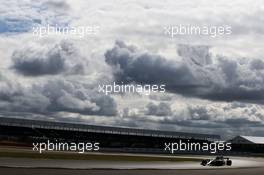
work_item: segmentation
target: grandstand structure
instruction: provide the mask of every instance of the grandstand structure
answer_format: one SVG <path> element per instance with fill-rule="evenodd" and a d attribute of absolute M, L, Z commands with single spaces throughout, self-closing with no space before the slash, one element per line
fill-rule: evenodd
<path fill-rule="evenodd" d="M 220 140 L 220 135 L 204 134 L 180 132 L 165 131 L 141 129 L 129 128 L 122 127 L 102 126 L 90 125 L 75 123 L 60 122 L 52 121 L 34 120 L 28 119 L 14 118 L 0 117 L 0 142 L 6 140 L 21 144 L 22 143 L 26 145 L 32 145 L 32 142 L 40 141 L 51 140 L 70 142 L 88 141 L 93 142 L 99 142 L 101 147 L 106 148 L 113 148 L 121 150 L 126 149 L 133 149 L 148 148 L 148 150 L 155 149 L 163 149 L 164 143 L 167 142 L 174 142 L 180 139 L 181 140 L 200 142 L 211 142 L 216 140 Z"/>
<path fill-rule="evenodd" d="M 143 129 L 127 128 L 121 127 L 101 126 L 91 125 L 72 123 L 53 122 L 49 121 L 33 120 L 26 119 L 10 118 L 6 118 L 2 117 L 0 119 L 0 126 L 23 127 L 27 128 L 40 129 L 63 130 L 70 131 L 89 132 L 96 133 L 115 134 L 122 135 L 145 136 L 155 137 L 174 138 L 190 139 L 211 140 L 220 140 L 220 135 L 204 134 L 191 133 L 177 132 L 168 131 L 150 130 Z"/>
<path fill-rule="evenodd" d="M 264 137 L 252 136 L 246 136 L 240 135 L 235 137 L 228 141 L 232 143 L 232 148 L 234 152 L 246 152 L 247 154 L 252 153 L 264 153 Z"/>

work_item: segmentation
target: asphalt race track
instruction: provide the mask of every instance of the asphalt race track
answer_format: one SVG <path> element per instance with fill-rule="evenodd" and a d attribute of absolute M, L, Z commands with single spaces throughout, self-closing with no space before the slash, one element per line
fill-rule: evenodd
<path fill-rule="evenodd" d="M 231 157 L 233 163 L 232 166 L 220 166 L 222 167 L 204 166 L 206 167 L 200 165 L 200 162 L 181 162 L 159 161 L 107 161 L 85 160 L 75 160 L 53 159 L 45 159 L 23 158 L 16 158 L 0 157 L 0 167 L 8 167 L 31 168 L 49 168 L 72 169 L 167 169 L 165 170 L 172 169 L 215 169 L 219 169 L 226 168 L 230 169 L 235 168 L 249 168 L 264 167 L 264 159 L 262 158 L 233 157 Z"/>
<path fill-rule="evenodd" d="M 82 170 L 60 169 L 46 169 L 18 168 L 0 168 L 0 170 L 1 174 L 6 175 L 40 175 L 251 175 L 249 174 L 256 175 L 263 175 L 264 169 L 264 168 L 254 168 L 232 169 L 222 169 L 190 170 Z"/>
<path fill-rule="evenodd" d="M 23 175 L 27 175 L 31 174 L 38 175 L 76 175 L 74 174 L 83 175 L 114 175 L 118 174 L 119 175 L 123 174 L 128 175 L 167 175 L 165 174 L 174 175 L 194 175 L 198 174 L 205 175 L 209 174 L 216 175 L 246 175 L 250 174 L 259 175 L 263 175 L 264 169 L 264 158 L 231 157 L 233 162 L 233 166 L 229 167 L 225 166 L 221 167 L 204 167 L 199 164 L 199 162 L 146 162 L 117 161 L 113 162 L 108 161 L 104 161 L 70 160 L 65 160 L 43 159 L 21 158 L 14 158 L 0 157 L 0 170 L 1 174 L 16 175 L 18 174 Z"/>

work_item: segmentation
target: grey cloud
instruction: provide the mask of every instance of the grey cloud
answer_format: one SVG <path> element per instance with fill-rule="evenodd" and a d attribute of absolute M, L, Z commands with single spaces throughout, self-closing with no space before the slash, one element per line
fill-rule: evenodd
<path fill-rule="evenodd" d="M 186 84 L 186 81 L 195 86 L 192 82 L 194 78 L 186 65 L 172 61 L 167 60 L 160 56 L 156 55 L 152 55 L 148 53 L 141 53 L 137 50 L 131 46 L 126 46 L 122 41 L 118 41 L 113 49 L 109 50 L 105 53 L 106 61 L 109 65 L 113 66 L 116 69 L 115 73 L 116 79 L 120 82 L 124 82 L 128 83 L 130 82 L 147 83 L 151 84 L 156 83 L 165 83 L 169 86 L 177 85 L 178 86 L 182 86 Z"/>
<path fill-rule="evenodd" d="M 191 108 L 191 107 L 187 110 L 189 110 L 191 118 L 191 120 L 210 120 L 212 116 L 208 113 L 207 109 L 203 107 L 201 107 Z"/>
<path fill-rule="evenodd" d="M 212 105 L 188 105 L 187 108 L 181 109 L 180 111 L 171 109 L 172 112 L 168 115 L 163 115 L 161 116 L 153 112 L 152 115 L 139 117 L 139 121 L 140 119 L 142 124 L 142 122 L 151 123 L 155 123 L 164 128 L 171 126 L 176 127 L 174 128 L 180 127 L 184 130 L 195 130 L 199 131 L 199 129 L 203 130 L 207 130 L 208 132 L 215 133 L 219 134 L 220 133 L 227 135 L 238 133 L 243 134 L 244 133 L 251 134 L 251 132 L 258 130 L 263 132 L 264 120 L 264 111 L 262 105 L 235 102 L 233 103 L 227 103 L 219 105 L 216 104 Z M 150 109 L 155 109 L 151 111 L 156 111 L 157 105 L 153 108 L 153 104 L 152 103 Z M 243 129 L 250 128 L 251 130 L 250 132 Z M 258 135 L 264 135 L 259 132 Z M 147 108 L 150 106 L 148 103 Z"/>
<path fill-rule="evenodd" d="M 149 103 L 147 106 L 147 110 L 145 114 L 148 115 L 164 116 L 167 116 L 172 114 L 172 112 L 170 106 L 166 103 L 162 102 L 157 105 L 153 103 Z"/>
<path fill-rule="evenodd" d="M 65 63 L 63 58 L 57 53 L 51 54 L 52 55 L 48 55 L 43 58 L 30 58 L 26 57 L 26 58 L 21 55 L 17 54 L 14 57 L 14 68 L 19 72 L 25 75 L 34 76 L 36 76 L 48 74 L 57 74 L 63 71 L 64 71 L 64 65 Z M 21 58 L 25 58 L 26 59 L 21 59 Z"/>
<path fill-rule="evenodd" d="M 111 97 L 99 94 L 94 90 L 90 89 L 85 89 L 85 87 L 81 84 L 67 80 L 60 79 L 50 80 L 43 83 L 34 85 L 34 83 L 30 88 L 26 88 L 18 84 L 14 84 L 13 82 L 0 81 L 0 108 L 2 112 L 24 112 L 48 115 L 59 112 L 67 112 L 80 114 L 87 115 L 100 115 L 109 116 L 116 115 L 117 111 L 117 107 L 115 101 Z"/>
<path fill-rule="evenodd" d="M 42 94 L 50 99 L 51 103 L 46 110 L 56 112 L 63 111 L 83 114 L 86 115 L 105 115 L 109 116 L 117 114 L 116 107 L 117 107 L 115 101 L 109 96 L 104 95 L 99 93 L 95 90 L 90 89 L 86 89 L 83 85 L 76 82 L 72 82 L 64 80 L 57 81 L 48 81 L 44 86 L 38 87 L 40 86 L 34 87 Z"/>
<path fill-rule="evenodd" d="M 264 61 L 259 59 L 255 59 L 257 60 L 252 60 L 250 65 L 252 69 L 259 70 L 264 70 Z"/>
<path fill-rule="evenodd" d="M 218 101 L 245 101 L 255 103 L 263 103 L 264 97 L 264 70 L 261 65 L 261 61 L 257 59 L 244 59 L 240 58 L 234 59 L 228 58 L 221 56 L 213 57 L 209 52 L 209 47 L 205 46 L 196 46 L 180 45 L 178 49 L 179 56 L 181 56 L 183 61 L 169 60 L 161 56 L 141 51 L 133 46 L 128 46 L 119 40 L 112 49 L 108 50 L 105 54 L 105 60 L 113 68 L 116 81 L 128 83 L 134 82 L 142 84 L 165 84 L 168 91 L 181 94 L 185 96 L 189 96 Z"/>
<path fill-rule="evenodd" d="M 49 0 L 45 2 L 43 2 L 43 5 L 49 8 L 49 9 L 56 10 L 63 10 L 65 14 L 65 11 L 70 9 L 69 3 L 68 5 L 67 2 L 63 0 Z"/>
<path fill-rule="evenodd" d="M 200 121 L 215 122 L 218 126 L 219 127 L 224 127 L 228 128 L 233 127 L 235 128 L 248 126 L 253 127 L 263 127 L 264 123 L 264 111 L 256 110 L 256 107 L 260 108 L 262 106 L 248 104 L 244 103 L 234 102 L 235 103 L 228 104 L 223 107 L 217 106 L 207 106 L 209 107 L 203 106 L 190 106 L 188 109 L 190 113 L 190 117 L 189 119 L 191 122 Z M 256 111 L 260 111 L 257 114 Z"/>
<path fill-rule="evenodd" d="M 192 47 L 185 45 L 180 44 L 179 46 L 178 44 L 178 55 L 186 59 L 187 60 L 191 60 L 187 63 L 191 64 L 195 64 L 201 66 L 207 65 L 212 63 L 212 59 L 210 53 L 208 52 L 209 50 L 209 46 L 200 46 Z"/>
<path fill-rule="evenodd" d="M 32 76 L 51 75 L 63 73 L 74 74 L 84 73 L 85 62 L 83 58 L 78 54 L 78 49 L 74 47 L 72 43 L 65 41 L 63 41 L 58 44 L 56 44 L 50 48 L 46 49 L 42 48 L 28 48 L 20 50 L 15 51 L 12 56 L 12 59 L 14 63 L 13 67 L 17 72 L 22 74 L 26 76 Z"/>
<path fill-rule="evenodd" d="M 149 98 L 156 101 L 171 101 L 172 99 L 172 95 L 170 94 L 165 93 L 163 94 L 151 94 L 150 93 Z"/>
<path fill-rule="evenodd" d="M 197 105 L 189 104 L 186 108 L 178 109 L 173 109 L 172 106 L 170 108 L 171 112 L 163 112 L 162 113 L 157 112 L 160 108 L 160 104 L 155 104 L 151 103 L 147 104 L 145 108 L 147 109 L 144 114 L 140 113 L 135 116 L 134 114 L 129 115 L 129 109 L 125 109 L 125 113 L 121 121 L 116 122 L 122 123 L 124 117 L 126 125 L 130 124 L 134 127 L 146 127 L 151 129 L 151 126 L 155 126 L 155 128 L 159 128 L 167 130 L 175 130 L 191 132 L 207 133 L 211 133 L 220 134 L 225 137 L 229 136 L 233 136 L 237 134 L 246 134 L 248 135 L 255 134 L 263 136 L 264 116 L 264 111 L 262 105 L 235 102 L 233 103 L 228 103 L 201 105 Z M 168 106 L 170 105 L 166 104 L 166 109 Z M 161 110 L 164 111 L 168 111 L 166 110 Z"/>
<path fill-rule="evenodd" d="M 97 113 L 99 115 L 103 115 L 112 116 L 117 115 L 117 105 L 113 98 L 109 96 L 105 95 L 101 95 L 96 98 L 92 99 L 92 102 L 94 102 L 100 107 L 100 111 L 99 109 Z"/>
<path fill-rule="evenodd" d="M 42 113 L 49 104 L 50 104 L 49 99 L 41 94 L 36 93 L 35 91 L 31 91 L 23 87 L 18 83 L 9 81 L 10 80 L 4 79 L 0 81 L 0 107 L 1 111 L 10 111 L 10 112 L 14 111 L 25 112 L 29 111 L 34 113 L 35 112 Z"/>

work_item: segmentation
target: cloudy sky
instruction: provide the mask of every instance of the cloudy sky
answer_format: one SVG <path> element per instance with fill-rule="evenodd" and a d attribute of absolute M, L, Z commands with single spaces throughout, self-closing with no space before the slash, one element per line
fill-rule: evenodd
<path fill-rule="evenodd" d="M 224 138 L 236 135 L 245 135 L 264 136 L 264 5 L 263 1 L 235 0 L 231 2 L 227 0 L 215 2 L 208 0 L 162 0 L 129 0 L 125 1 L 111 0 L 107 1 L 99 0 L 8 0 L 0 3 L 0 116 L 78 122 L 106 125 L 178 131 L 221 134 Z M 115 82 L 123 82 L 129 84 L 166 84 L 166 93 L 152 93 L 148 95 L 137 93 L 125 93 L 106 95 L 98 91 L 98 85 L 109 84 Z M 214 37 L 207 35 L 177 35 L 172 38 L 164 34 L 164 27 L 179 25 L 210 26 L 229 26 L 233 29 L 231 34 Z M 100 30 L 96 35 L 85 36 L 81 38 L 73 35 L 52 34 L 41 37 L 33 34 L 33 28 L 40 27 L 49 25 L 62 27 L 99 26 Z"/>

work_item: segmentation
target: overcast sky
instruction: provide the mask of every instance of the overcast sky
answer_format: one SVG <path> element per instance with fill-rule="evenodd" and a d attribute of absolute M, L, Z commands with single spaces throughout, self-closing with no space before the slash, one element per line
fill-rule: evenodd
<path fill-rule="evenodd" d="M 98 0 L 8 0 L 0 3 L 0 116 L 16 117 L 77 122 L 84 122 L 90 124 L 96 124 L 189 132 L 212 133 L 228 137 L 236 135 L 243 135 L 264 136 L 264 11 L 264 2 L 260 0 L 251 1 L 247 0 L 224 0 L 217 2 L 209 0 L 162 0 L 129 0 L 125 1 L 111 0 L 106 1 Z M 127 93 L 106 95 L 98 91 L 98 86 L 104 84 L 110 84 L 114 82 L 166 85 L 166 93 L 152 93 L 148 95 L 132 93 Z M 231 26 L 232 34 L 213 37 L 206 35 L 178 35 L 172 38 L 164 34 L 164 27 L 179 25 L 210 26 Z M 47 25 L 63 27 L 99 26 L 101 30 L 95 35 L 81 38 L 71 35 L 49 35 L 42 37 L 33 35 L 33 28 Z"/>

